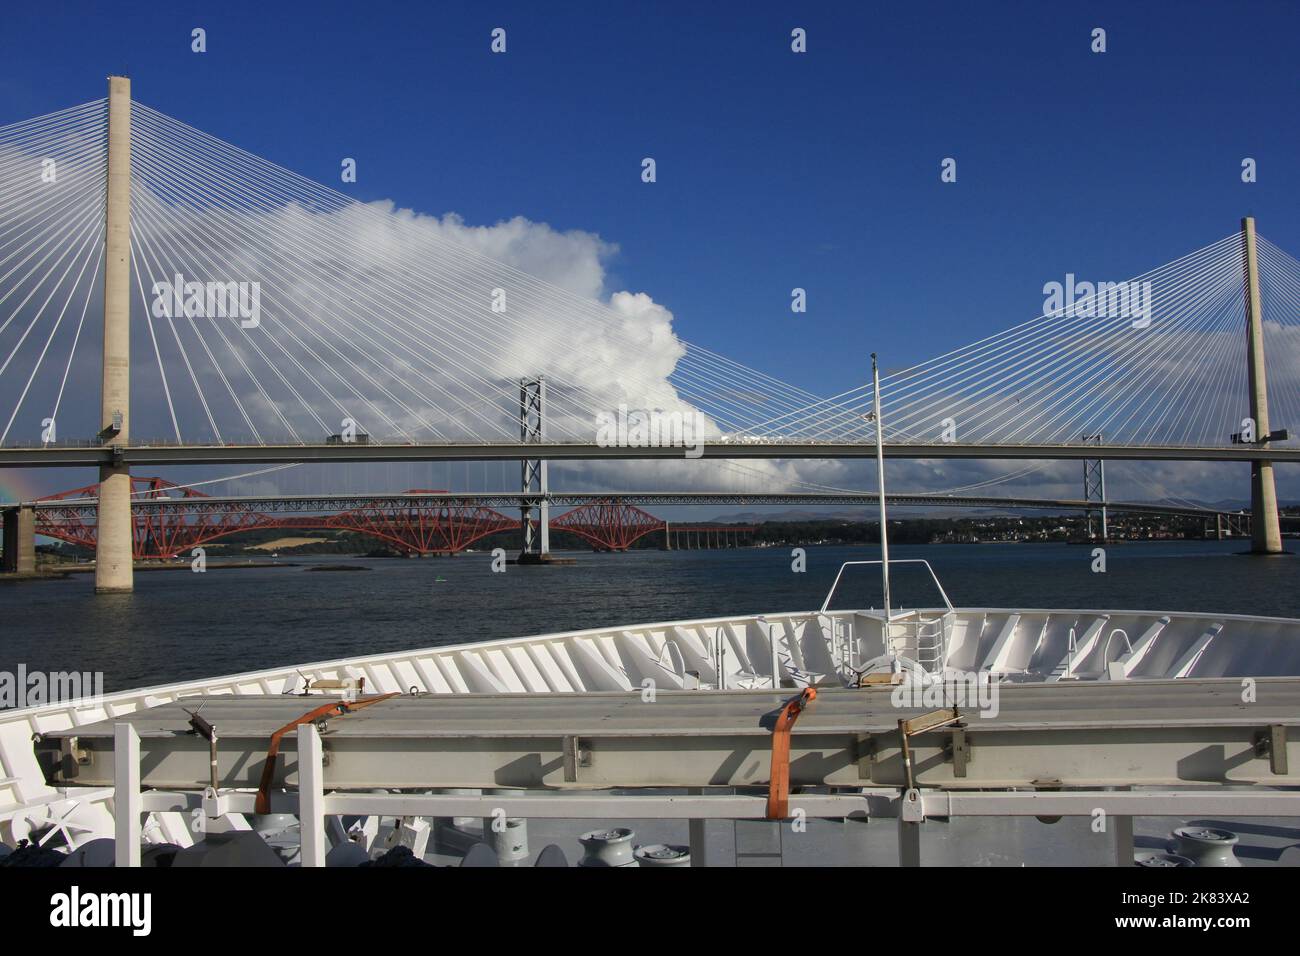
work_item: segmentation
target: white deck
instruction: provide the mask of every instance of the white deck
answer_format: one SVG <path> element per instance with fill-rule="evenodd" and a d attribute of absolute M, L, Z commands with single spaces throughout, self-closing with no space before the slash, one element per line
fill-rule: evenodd
<path fill-rule="evenodd" d="M 112 833 L 111 790 L 48 787 L 33 755 L 32 736 L 89 724 L 186 697 L 228 694 L 280 694 L 301 692 L 304 680 L 364 678 L 366 693 L 481 694 L 641 690 L 647 680 L 660 689 L 772 687 L 773 655 L 782 680 L 796 684 L 855 679 L 855 673 L 890 654 L 911 661 L 916 672 L 981 671 L 1015 681 L 1092 680 L 1300 675 L 1300 621 L 1281 618 L 1127 611 L 940 608 L 894 613 L 887 647 L 882 632 L 883 614 L 870 611 L 799 612 L 647 624 L 424 648 L 408 652 L 335 660 L 121 692 L 93 701 L 0 712 L 0 838 L 11 846 L 33 830 L 58 820 L 73 842 Z M 146 830 L 146 839 L 190 845 L 193 837 L 180 813 L 159 813 Z"/>

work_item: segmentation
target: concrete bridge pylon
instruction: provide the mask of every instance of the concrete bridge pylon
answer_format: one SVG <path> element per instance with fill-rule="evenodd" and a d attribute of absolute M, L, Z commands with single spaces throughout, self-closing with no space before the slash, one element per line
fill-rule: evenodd
<path fill-rule="evenodd" d="M 109 77 L 107 175 L 104 272 L 104 319 L 100 442 L 106 446 L 125 446 L 129 440 L 130 408 L 130 254 L 131 120 L 131 91 L 128 77 Z M 95 578 L 96 593 L 132 592 L 133 588 L 133 546 L 130 468 L 124 463 L 116 460 L 100 467 L 99 510 Z"/>
<path fill-rule="evenodd" d="M 1247 324 L 1247 358 L 1250 395 L 1250 415 L 1255 425 L 1255 438 L 1260 447 L 1268 448 L 1270 433 L 1261 297 L 1256 244 L 1255 219 L 1246 216 L 1242 221 L 1245 261 L 1245 288 Z M 1251 462 L 1252 554 L 1282 554 L 1280 525 L 1272 460 L 1257 459 Z"/>

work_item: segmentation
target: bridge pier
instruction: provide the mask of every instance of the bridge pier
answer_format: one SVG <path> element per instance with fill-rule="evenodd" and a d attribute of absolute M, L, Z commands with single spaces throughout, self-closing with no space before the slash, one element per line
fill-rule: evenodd
<path fill-rule="evenodd" d="M 538 458 L 522 460 L 522 490 L 524 494 L 541 496 L 541 500 L 535 505 L 526 497 L 521 503 L 521 549 L 517 564 L 540 564 L 549 562 L 549 501 L 544 497 L 548 494 L 547 460 Z M 545 441 L 544 415 L 545 397 L 545 379 L 540 376 L 534 380 L 521 379 L 519 417 L 521 442 L 528 443 Z M 537 514 L 536 525 L 533 519 L 534 510 Z"/>
<path fill-rule="evenodd" d="M 1100 540 L 1103 544 L 1109 541 L 1108 516 L 1105 487 L 1104 459 L 1084 459 L 1084 500 L 1091 505 L 1094 501 L 1100 504 L 1101 532 L 1099 539 L 1094 535 L 1093 526 L 1094 511 L 1090 506 L 1086 513 L 1087 527 L 1087 536 L 1089 540 Z M 1083 441 L 1101 445 L 1103 438 L 1102 434 L 1082 434 Z"/>
<path fill-rule="evenodd" d="M 5 509 L 3 515 L 3 564 L 0 568 L 3 572 L 24 575 L 34 574 L 36 570 L 35 551 L 35 509 L 29 505 Z"/>
<path fill-rule="evenodd" d="M 1270 432 L 1260 290 L 1254 217 L 1244 217 L 1242 223 L 1245 252 L 1245 281 L 1248 345 L 1247 354 L 1250 395 L 1250 414 L 1255 423 L 1255 438 L 1260 448 L 1268 448 Z M 1254 460 L 1251 467 L 1252 554 L 1282 554 L 1280 527 L 1272 460 Z"/>
<path fill-rule="evenodd" d="M 104 270 L 104 320 L 100 441 L 106 446 L 126 446 L 129 436 L 130 267 L 131 99 L 129 78 L 113 76 L 109 78 L 106 220 Z M 133 549 L 130 468 L 125 464 L 116 462 L 101 467 L 97 519 L 95 584 L 97 593 L 128 592 L 133 590 Z"/>

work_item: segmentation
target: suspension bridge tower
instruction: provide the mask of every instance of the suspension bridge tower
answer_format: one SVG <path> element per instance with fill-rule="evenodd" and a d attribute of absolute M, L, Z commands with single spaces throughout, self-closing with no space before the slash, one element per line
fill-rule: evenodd
<path fill-rule="evenodd" d="M 1262 313 L 1254 217 L 1247 217 L 1242 220 L 1245 255 L 1245 284 L 1247 324 L 1247 356 L 1250 397 L 1250 415 L 1255 424 L 1255 437 L 1258 448 L 1268 448 L 1271 436 L 1269 418 Z M 1255 459 L 1251 465 L 1252 538 L 1252 554 L 1282 554 L 1280 527 L 1272 460 Z"/>
<path fill-rule="evenodd" d="M 104 272 L 104 308 L 100 442 L 113 449 L 125 446 L 129 439 L 130 259 L 131 114 L 130 78 L 115 76 L 109 78 L 107 148 L 107 181 Z M 131 504 L 131 483 L 129 467 L 115 454 L 113 463 L 101 466 L 97 516 L 96 591 L 101 593 L 128 592 L 133 589 L 133 552 Z"/>

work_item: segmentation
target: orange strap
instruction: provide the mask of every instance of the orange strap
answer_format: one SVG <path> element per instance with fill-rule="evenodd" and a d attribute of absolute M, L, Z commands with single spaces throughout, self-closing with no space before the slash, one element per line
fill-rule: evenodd
<path fill-rule="evenodd" d="M 790 740 L 792 727 L 799 716 L 817 696 L 815 688 L 806 686 L 798 696 L 787 701 L 776 720 L 772 737 L 771 773 L 766 816 L 768 820 L 782 820 L 788 818 Z"/>
<path fill-rule="evenodd" d="M 344 716 L 354 711 L 398 695 L 398 693 L 389 693 L 351 702 L 337 700 L 312 710 L 279 729 L 272 734 L 255 803 L 255 812 L 259 814 L 270 814 L 269 792 L 278 765 L 280 744 L 284 735 L 302 724 L 326 717 Z"/>

